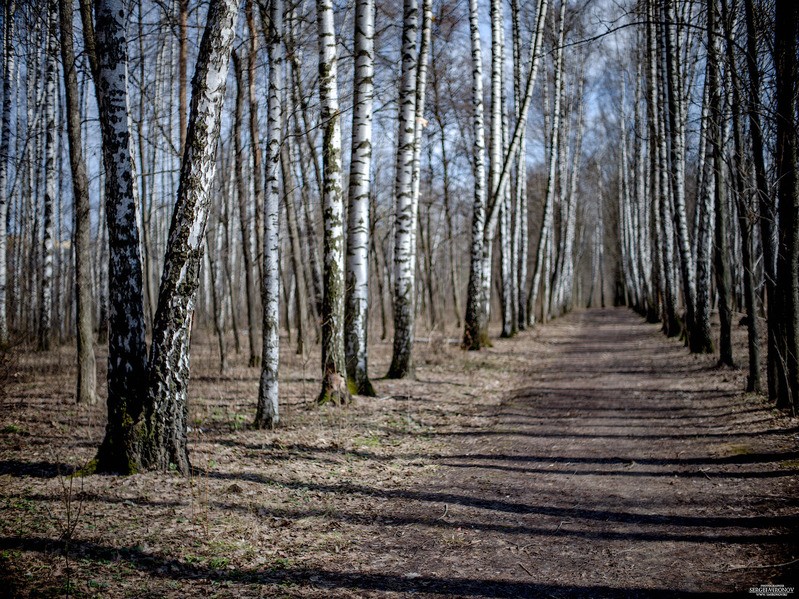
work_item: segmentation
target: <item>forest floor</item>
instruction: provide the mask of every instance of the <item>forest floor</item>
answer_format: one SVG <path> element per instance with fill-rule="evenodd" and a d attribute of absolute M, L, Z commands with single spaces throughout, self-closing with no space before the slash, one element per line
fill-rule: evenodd
<path fill-rule="evenodd" d="M 15 378 L 0 408 L 0 595 L 16 597 L 62 596 L 89 597 L 641 597 L 749 593 L 750 587 L 799 581 L 799 428 L 796 421 L 771 409 L 762 397 L 742 393 L 744 371 L 715 369 L 713 356 L 695 356 L 626 309 L 580 311 L 478 353 L 461 352 L 456 341 L 437 336 L 416 342 L 416 381 L 374 380 L 379 398 L 357 398 L 349 408 L 316 407 L 318 356 L 298 357 L 284 342 L 282 377 L 283 423 L 275 432 L 248 429 L 253 416 L 258 371 L 247 368 L 243 352 L 219 375 L 213 338 L 195 338 L 190 404 L 192 476 L 141 474 L 128 477 L 70 475 L 91 459 L 102 436 L 105 408 L 80 408 L 73 403 L 73 350 L 66 346 L 49 354 L 20 353 Z M 373 374 L 386 372 L 391 344 L 376 341 L 371 358 Z"/>

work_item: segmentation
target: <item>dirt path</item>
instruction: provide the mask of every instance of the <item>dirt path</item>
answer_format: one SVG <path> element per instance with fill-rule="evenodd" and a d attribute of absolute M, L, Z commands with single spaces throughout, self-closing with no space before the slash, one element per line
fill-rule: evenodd
<path fill-rule="evenodd" d="M 714 370 L 712 356 L 691 356 L 677 340 L 668 340 L 627 310 L 581 311 L 478 353 L 464 351 L 440 338 L 417 341 L 417 381 L 375 380 L 380 398 L 361 398 L 345 409 L 316 406 L 315 356 L 297 357 L 287 342 L 281 357 L 283 423 L 276 431 L 249 430 L 258 372 L 234 355 L 226 372 L 218 373 L 212 339 L 195 341 L 190 409 L 192 477 L 150 472 L 129 477 L 67 476 L 93 457 L 105 420 L 102 404 L 88 409 L 75 406 L 71 393 L 71 348 L 21 355 L 19 376 L 0 410 L 0 596 L 313 598 L 496 597 L 639 597 L 729 594 L 765 583 L 790 583 L 799 577 L 797 566 L 767 567 L 797 559 L 799 451 L 796 422 L 773 411 L 760 398 L 741 394 L 743 372 Z M 372 371 L 387 371 L 390 342 L 372 344 Z"/>
<path fill-rule="evenodd" d="M 798 558 L 797 545 L 797 433 L 752 397 L 739 394 L 740 375 L 713 370 L 711 358 L 690 356 L 677 342 L 664 340 L 657 330 L 624 310 L 596 310 L 576 314 L 542 328 L 537 340 L 551 349 L 543 355 L 530 355 L 530 385 L 511 394 L 496 412 L 496 425 L 487 430 L 450 435 L 452 454 L 439 460 L 440 470 L 432 485 L 407 493 L 407 513 L 397 516 L 415 524 L 395 537 L 370 543 L 369 552 L 380 556 L 370 567 L 377 579 L 389 573 L 403 590 L 487 597 L 644 597 L 667 594 L 747 592 L 750 586 L 768 582 L 790 583 L 799 578 L 797 567 L 757 568 Z"/>

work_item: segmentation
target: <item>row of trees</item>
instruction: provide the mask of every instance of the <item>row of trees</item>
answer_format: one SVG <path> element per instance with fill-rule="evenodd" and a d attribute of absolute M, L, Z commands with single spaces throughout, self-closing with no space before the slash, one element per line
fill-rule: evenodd
<path fill-rule="evenodd" d="M 648 0 L 638 5 L 636 17 L 647 25 L 636 32 L 638 52 L 632 65 L 637 74 L 633 98 L 622 102 L 619 122 L 622 128 L 619 199 L 621 258 L 625 295 L 633 306 L 652 321 L 661 320 L 667 336 L 683 336 L 691 352 L 714 352 L 710 315 L 714 302 L 718 307 L 720 326 L 719 352 L 721 365 L 734 366 L 732 335 L 734 309 L 744 312 L 748 334 L 748 391 L 762 391 L 760 350 L 764 315 L 767 340 L 767 386 L 769 397 L 782 409 L 796 410 L 799 398 L 796 337 L 797 297 L 796 221 L 799 196 L 796 173 L 799 97 L 797 74 L 798 10 L 794 2 L 757 3 L 752 0 L 708 0 L 703 4 Z M 699 123 L 693 132 L 688 129 L 691 121 Z"/>
<path fill-rule="evenodd" d="M 732 307 L 745 305 L 750 331 L 750 387 L 758 389 L 758 311 L 765 305 L 769 332 L 769 391 L 781 407 L 794 407 L 797 387 L 795 315 L 799 306 L 792 214 L 796 199 L 796 11 L 783 2 L 709 0 L 705 3 L 641 0 L 620 17 L 613 37 L 589 3 L 490 0 L 490 86 L 484 91 L 483 6 L 439 0 L 404 0 L 402 9 L 368 0 L 336 8 L 331 1 L 213 0 L 208 4 L 80 0 L 77 20 L 70 0 L 52 0 L 46 14 L 21 0 L 5 3 L 0 171 L 0 234 L 0 341 L 33 334 L 41 350 L 77 331 L 79 402 L 95 401 L 94 334 L 109 337 L 108 426 L 96 463 L 100 471 L 189 468 L 186 441 L 191 327 L 212 327 L 219 343 L 220 369 L 226 368 L 228 332 L 260 371 L 255 426 L 269 428 L 279 423 L 279 346 L 281 325 L 302 354 L 313 337 L 323 350 L 320 402 L 347 403 L 353 393 L 373 395 L 368 366 L 368 333 L 394 334 L 390 377 L 413 376 L 413 338 L 421 315 L 430 328 L 463 327 L 463 346 L 475 350 L 489 343 L 488 324 L 498 311 L 502 337 L 557 316 L 577 305 L 603 304 L 609 290 L 675 335 L 683 334 L 692 351 L 711 351 L 710 310 L 716 296 L 722 324 L 721 361 L 731 364 Z M 189 89 L 189 58 L 197 60 Z"/>

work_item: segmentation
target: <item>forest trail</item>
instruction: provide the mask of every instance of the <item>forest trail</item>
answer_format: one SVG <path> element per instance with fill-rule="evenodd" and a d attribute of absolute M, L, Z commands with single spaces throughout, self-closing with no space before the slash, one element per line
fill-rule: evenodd
<path fill-rule="evenodd" d="M 536 330 L 535 337 L 551 351 L 530 353 L 529 384 L 508 394 L 495 414 L 495 424 L 489 430 L 455 433 L 449 440 L 453 453 L 438 460 L 440 472 L 426 488 L 409 491 L 401 520 L 425 522 L 388 539 L 382 537 L 369 544 L 368 554 L 383 555 L 370 564 L 376 576 L 394 572 L 406 592 L 495 597 L 633 597 L 740 592 L 762 583 L 799 581 L 797 567 L 761 568 L 796 558 L 797 457 L 796 429 L 788 429 L 759 399 L 739 393 L 741 373 L 715 370 L 712 356 L 693 357 L 675 340 L 665 340 L 655 326 L 645 324 L 629 310 L 611 309 L 578 312 Z"/>
<path fill-rule="evenodd" d="M 283 352 L 283 425 L 271 432 L 242 426 L 252 417 L 257 371 L 247 367 L 243 352 L 224 374 L 219 374 L 212 340 L 197 339 L 191 410 L 192 477 L 168 473 L 66 478 L 94 456 L 105 419 L 103 406 L 77 407 L 66 381 L 69 348 L 21 355 L 20 374 L 0 412 L 0 571 L 0 596 L 26 597 L 63 596 L 69 567 L 75 596 L 136 597 L 337 598 L 476 597 L 625 597 L 748 594 L 749 587 L 799 579 L 797 566 L 765 567 L 797 559 L 799 453 L 796 422 L 770 409 L 765 399 L 742 393 L 744 371 L 716 370 L 714 356 L 696 356 L 627 309 L 579 311 L 479 352 L 465 352 L 440 338 L 416 341 L 417 380 L 374 379 L 380 398 L 359 398 L 346 408 L 316 407 L 317 380 L 304 374 L 310 359 Z M 390 343 L 374 344 L 372 371 L 387 371 Z M 74 523 L 67 552 L 63 537 L 67 522 Z"/>

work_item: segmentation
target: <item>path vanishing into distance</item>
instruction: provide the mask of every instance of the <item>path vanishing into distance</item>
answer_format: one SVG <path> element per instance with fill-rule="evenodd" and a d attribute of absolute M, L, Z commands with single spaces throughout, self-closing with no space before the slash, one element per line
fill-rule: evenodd
<path fill-rule="evenodd" d="M 196 376 L 193 413 L 204 432 L 192 438 L 193 476 L 170 473 L 64 478 L 59 474 L 91 457 L 102 432 L 102 412 L 76 409 L 70 395 L 53 390 L 61 374 L 42 375 L 42 386 L 20 384 L 11 398 L 17 433 L 0 439 L 0 596 L 63 596 L 66 551 L 58 518 L 70 504 L 81 508 L 69 548 L 74 580 L 88 597 L 99 587 L 106 597 L 208 597 L 322 599 L 481 598 L 628 598 L 742 595 L 765 584 L 794 585 L 799 578 L 799 450 L 797 421 L 771 409 L 764 398 L 742 392 L 744 371 L 715 368 L 715 356 L 696 356 L 625 308 L 579 311 L 478 352 L 464 352 L 454 343 L 416 341 L 417 380 L 376 380 L 380 398 L 358 398 L 348 409 L 318 407 L 301 393 L 306 379 L 287 359 L 285 398 L 294 398 L 281 429 L 262 431 L 236 426 L 240 414 L 251 414 L 255 375 L 241 363 L 227 378 Z M 387 343 L 375 351 L 375 372 L 388 366 Z M 210 348 L 197 361 L 213 362 Z"/>
<path fill-rule="evenodd" d="M 799 460 L 796 423 L 770 409 L 761 398 L 740 392 L 742 372 L 715 369 L 713 356 L 692 356 L 678 341 L 665 339 L 655 325 L 646 324 L 629 310 L 583 310 L 539 328 L 531 337 L 547 350 L 530 355 L 529 383 L 504 397 L 488 429 L 449 434 L 448 453 L 437 460 L 439 472 L 430 482 L 405 493 L 395 518 L 410 523 L 404 531 L 366 543 L 367 552 L 379 556 L 350 584 L 363 590 L 382 589 L 434 595 L 504 597 L 637 597 L 748 593 L 751 586 L 799 580 L 797 564 L 782 565 L 797 558 L 797 471 Z"/>

